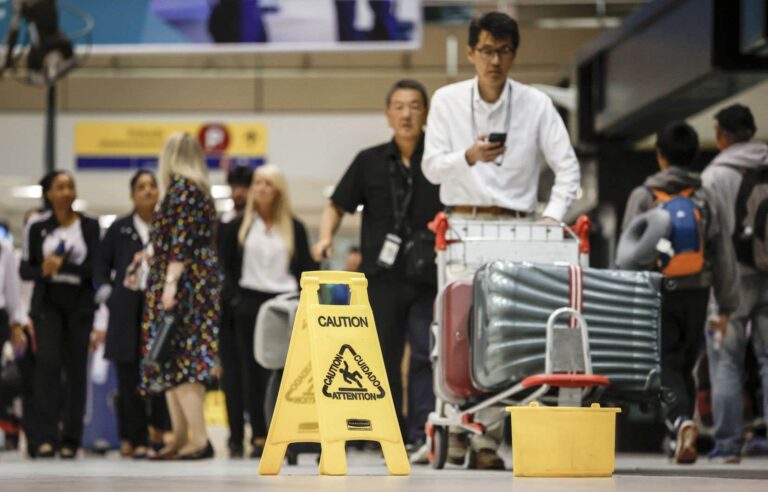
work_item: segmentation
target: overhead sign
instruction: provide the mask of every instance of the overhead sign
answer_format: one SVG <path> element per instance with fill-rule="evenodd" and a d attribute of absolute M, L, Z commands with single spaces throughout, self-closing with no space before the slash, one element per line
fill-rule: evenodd
<path fill-rule="evenodd" d="M 303 273 L 301 280 L 302 289 L 281 384 L 259 469 L 261 475 L 278 475 L 288 444 L 298 442 L 320 442 L 322 450 L 319 471 L 325 475 L 345 475 L 347 471 L 345 441 L 350 440 L 367 440 L 380 442 L 389 472 L 394 475 L 408 475 L 410 468 L 391 395 L 374 321 L 367 294 L 367 281 L 362 273 L 320 271 Z M 318 292 L 321 284 L 349 284 L 351 296 L 350 305 L 340 306 L 319 304 Z"/>
<path fill-rule="evenodd" d="M 193 123 L 177 122 L 173 123 L 151 122 L 107 122 L 94 121 L 77 123 L 75 127 L 75 144 L 76 166 L 77 170 L 156 168 L 159 155 L 167 138 L 174 132 L 184 131 L 196 136 L 204 150 L 209 168 L 226 170 L 236 165 L 244 165 L 255 167 L 264 163 L 267 153 L 267 126 L 262 123 Z"/>
<path fill-rule="evenodd" d="M 103 0 L 68 0 L 60 3 L 60 24 L 64 34 L 74 38 L 77 45 L 91 44 L 94 53 L 201 52 L 288 52 L 351 50 L 388 50 L 417 49 L 422 43 L 422 0 Z M 13 1 L 0 0 L 0 40 L 5 38 L 13 13 Z M 91 23 L 94 29 L 87 36 L 83 33 Z"/>

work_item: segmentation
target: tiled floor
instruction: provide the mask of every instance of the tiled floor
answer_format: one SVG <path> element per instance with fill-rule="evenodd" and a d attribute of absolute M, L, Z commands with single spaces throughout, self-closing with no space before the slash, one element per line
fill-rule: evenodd
<path fill-rule="evenodd" d="M 86 457 L 71 462 L 26 460 L 13 453 L 2 453 L 0 457 L 0 492 L 72 491 L 85 492 L 100 491 L 125 492 L 181 491 L 192 492 L 269 491 L 273 490 L 327 492 L 384 492 L 405 490 L 451 492 L 534 491 L 645 491 L 660 492 L 690 490 L 698 492 L 737 490 L 741 492 L 768 490 L 768 459 L 747 459 L 739 465 L 715 465 L 703 461 L 693 466 L 681 467 L 670 465 L 660 456 L 621 455 L 617 457 L 617 471 L 613 478 L 597 479 L 514 479 L 511 472 L 481 472 L 452 468 L 436 472 L 428 467 L 414 467 L 410 477 L 388 477 L 382 459 L 377 453 L 349 453 L 349 475 L 345 477 L 318 477 L 313 456 L 302 456 L 298 466 L 285 466 L 280 477 L 258 477 L 256 460 L 230 460 L 222 458 L 201 462 L 143 462 L 123 460 L 117 457 Z"/>

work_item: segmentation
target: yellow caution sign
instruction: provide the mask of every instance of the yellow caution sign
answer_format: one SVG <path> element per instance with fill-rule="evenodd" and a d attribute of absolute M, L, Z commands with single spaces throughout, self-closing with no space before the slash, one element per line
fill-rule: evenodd
<path fill-rule="evenodd" d="M 396 475 L 407 475 L 411 471 L 396 416 L 372 313 L 367 294 L 367 281 L 362 273 L 320 271 L 303 273 L 301 281 L 302 290 L 278 397 L 259 469 L 261 475 L 274 475 L 279 473 L 288 444 L 298 442 L 320 442 L 322 451 L 319 470 L 323 475 L 345 475 L 347 471 L 345 444 L 346 440 L 367 440 L 380 442 L 389 473 Z M 349 306 L 320 305 L 318 292 L 321 284 L 347 284 L 351 291 Z"/>

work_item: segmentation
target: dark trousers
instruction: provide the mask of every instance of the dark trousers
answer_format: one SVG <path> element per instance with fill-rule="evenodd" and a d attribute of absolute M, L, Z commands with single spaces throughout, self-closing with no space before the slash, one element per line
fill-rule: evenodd
<path fill-rule="evenodd" d="M 242 380 L 245 398 L 245 407 L 248 413 L 253 438 L 266 438 L 267 426 L 264 409 L 266 389 L 270 374 L 270 371 L 258 364 L 254 357 L 254 328 L 258 311 L 262 304 L 276 295 L 240 288 L 240 301 L 235 310 L 235 330 L 238 350 L 240 355 Z"/>
<path fill-rule="evenodd" d="M 86 396 L 87 366 L 90 336 L 93 320 L 92 303 L 83 303 L 83 296 L 87 296 L 82 287 L 54 284 L 49 287 L 44 300 L 35 316 L 35 326 L 37 346 L 35 374 L 35 407 L 38 430 L 36 437 L 39 443 L 61 444 L 70 447 L 79 447 L 81 443 Z M 59 441 L 59 422 L 62 427 Z"/>
<path fill-rule="evenodd" d="M 219 356 L 222 366 L 221 385 L 225 395 L 227 414 L 230 432 L 229 443 L 230 448 L 242 448 L 244 436 L 244 388 L 242 378 L 242 363 L 236 334 L 235 319 L 234 313 L 231 307 L 223 305 L 221 313 L 221 322 L 219 330 Z"/>
<path fill-rule="evenodd" d="M 15 359 L 21 381 L 20 388 L 6 388 L 0 382 L 0 413 L 11 404 L 14 398 L 20 396 L 22 403 L 22 414 L 21 425 L 27 440 L 27 446 L 33 454 L 38 444 L 36 437 L 37 424 L 35 420 L 34 405 L 34 355 L 30 344 L 22 357 Z M 8 316 L 6 310 L 0 309 L 0 348 L 10 339 L 10 328 Z M 25 331 L 29 338 L 30 333 Z"/>
<path fill-rule="evenodd" d="M 24 356 L 17 360 L 18 365 L 22 380 L 22 427 L 26 437 L 28 450 L 34 453 L 39 443 L 38 432 L 37 416 L 35 410 L 35 357 L 30 346 Z"/>
<path fill-rule="evenodd" d="M 369 278 L 368 292 L 374 316 L 393 399 L 405 440 L 412 443 L 423 440 L 425 435 L 424 427 L 429 413 L 434 409 L 435 402 L 431 361 L 429 357 L 430 349 L 430 327 L 433 317 L 433 305 L 436 294 L 435 286 L 426 286 L 400 280 L 392 280 L 373 277 Z M 410 346 L 410 355 L 408 381 L 408 418 L 406 423 L 402 415 L 402 393 L 401 366 L 406 338 Z"/>
<path fill-rule="evenodd" d="M 128 441 L 133 446 L 146 446 L 148 442 L 148 415 L 147 400 L 139 393 L 140 375 L 139 360 L 130 362 L 116 362 L 118 386 L 117 411 L 119 432 L 121 440 Z"/>
<path fill-rule="evenodd" d="M 706 328 L 707 309 L 709 294 L 709 288 L 678 290 L 669 290 L 664 288 L 662 294 L 662 323 L 661 334 L 662 376 L 662 400 L 665 406 L 665 416 L 669 423 L 674 423 L 678 418 L 687 419 L 693 418 L 695 406 L 695 395 L 696 391 L 693 371 L 696 361 L 704 347 L 704 336 Z"/>

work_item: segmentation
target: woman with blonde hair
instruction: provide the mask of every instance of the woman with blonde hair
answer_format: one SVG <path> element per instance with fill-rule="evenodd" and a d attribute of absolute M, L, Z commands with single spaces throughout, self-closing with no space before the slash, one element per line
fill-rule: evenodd
<path fill-rule="evenodd" d="M 302 223 L 293 216 L 289 193 L 284 175 L 277 166 L 269 164 L 260 167 L 255 171 L 249 191 L 247 205 L 243 216 L 234 220 L 223 243 L 227 254 L 222 254 L 222 261 L 226 282 L 236 290 L 237 298 L 234 302 L 236 337 L 244 366 L 242 370 L 246 408 L 249 414 L 252 433 L 252 457 L 260 457 L 263 450 L 267 427 L 264 411 L 265 392 L 269 372 L 255 361 L 253 355 L 253 335 L 255 322 L 260 306 L 269 299 L 279 294 L 297 291 L 301 272 L 316 269 L 317 265 L 311 258 L 306 231 Z"/>
<path fill-rule="evenodd" d="M 220 269 L 213 241 L 216 216 L 213 202 L 210 196 L 204 155 L 197 140 L 188 133 L 173 133 L 166 142 L 159 161 L 159 175 L 166 192 L 152 222 L 150 237 L 150 268 L 146 291 L 146 305 L 142 326 L 143 341 L 142 354 L 145 358 L 156 341 L 163 325 L 170 315 L 173 322 L 166 347 L 168 356 L 161 362 L 142 361 L 142 387 L 151 391 L 165 391 L 172 427 L 173 440 L 157 454 L 159 459 L 200 459 L 213 457 L 214 452 L 207 435 L 203 411 L 206 382 L 212 379 L 217 349 L 220 285 Z"/>

